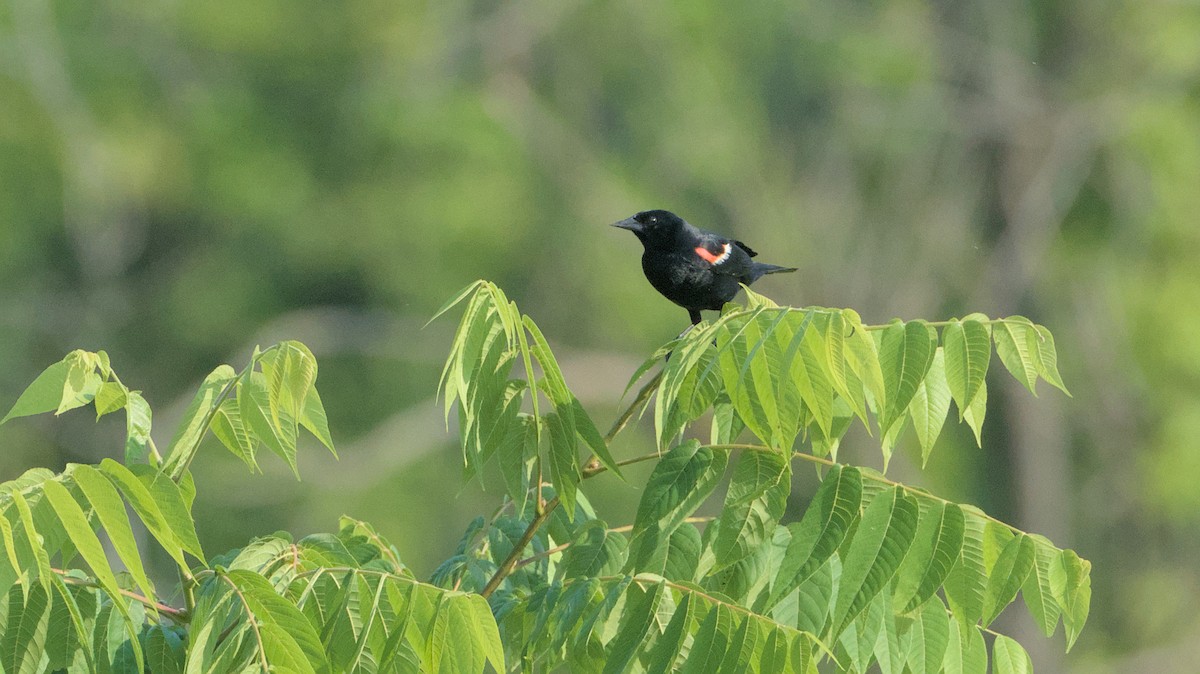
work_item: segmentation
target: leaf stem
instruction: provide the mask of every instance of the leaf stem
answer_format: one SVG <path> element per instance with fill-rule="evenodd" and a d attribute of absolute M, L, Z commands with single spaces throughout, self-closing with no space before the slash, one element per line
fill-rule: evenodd
<path fill-rule="evenodd" d="M 226 582 L 242 603 L 248 617 L 258 644 L 258 649 L 259 658 L 262 668 L 262 672 L 266 673 L 270 671 L 270 668 L 265 651 L 265 643 L 258 622 L 257 616 L 251 611 L 250 606 L 245 596 L 235 582 L 223 573 L 217 575 L 225 582 Z"/>
<path fill-rule="evenodd" d="M 985 325 L 992 325 L 1010 323 L 1018 323 L 1024 325 L 1028 325 L 1025 321 L 1009 318 L 999 318 L 977 321 Z M 952 320 L 936 321 L 925 321 L 925 324 L 930 327 L 947 327 L 953 323 L 960 322 L 957 318 Z M 869 331 L 886 330 L 892 324 L 881 324 L 879 325 L 861 325 L 863 329 Z"/>
<path fill-rule="evenodd" d="M 611 442 L 620 431 L 624 429 L 634 415 L 637 408 L 649 398 L 657 388 L 664 375 L 664 369 L 660 369 L 640 390 L 628 407 L 618 417 L 604 437 L 605 444 Z"/>
<path fill-rule="evenodd" d="M 227 383 L 208 410 L 203 420 L 197 439 L 171 475 L 172 480 L 176 482 L 180 481 L 197 453 L 199 447 L 219 409 L 222 404 L 241 381 L 245 377 L 252 372 L 255 365 L 263 355 L 277 347 L 271 346 L 264 351 L 256 353 L 251 359 L 250 363 L 234 378 Z"/>
<path fill-rule="evenodd" d="M 182 625 L 187 623 L 191 614 L 189 610 L 172 607 L 152 600 L 144 596 L 131 591 L 122 589 L 120 591 L 123 596 L 138 602 L 145 606 L 168 616 L 177 623 Z M 76 586 L 104 590 L 103 586 L 97 581 L 70 576 L 66 570 L 54 568 L 53 571 L 67 584 Z"/>
<path fill-rule="evenodd" d="M 946 504 L 957 504 L 953 501 L 890 479 L 872 472 L 864 472 L 861 477 L 893 487 L 899 487 L 909 493 L 920 497 L 933 499 Z M 775 453 L 778 451 L 765 445 L 747 444 L 714 444 L 705 446 L 715 450 L 732 450 L 761 451 Z M 793 452 L 793 458 L 830 467 L 848 467 L 848 464 L 842 464 L 832 460 L 802 452 Z M 1029 535 L 1025 531 L 985 513 L 980 509 L 979 514 L 985 519 L 1004 527 L 1018 534 Z"/>
<path fill-rule="evenodd" d="M 539 560 L 553 555 L 563 551 L 571 546 L 573 542 L 568 542 L 563 544 L 536 554 L 521 560 L 517 563 L 515 569 L 520 569 Z M 695 524 L 711 522 L 715 518 L 711 517 L 687 517 L 684 522 Z M 606 530 L 610 533 L 624 533 L 632 531 L 633 525 L 629 524 L 613 528 Z"/>
<path fill-rule="evenodd" d="M 525 549 L 532 540 L 537 531 L 544 523 L 559 504 L 559 499 L 556 495 L 535 512 L 535 516 L 509 555 L 501 564 L 480 593 L 484 598 L 488 598 L 497 589 L 501 582 L 517 568 Z M 640 389 L 638 394 L 630 404 L 619 416 L 603 439 L 607 445 L 628 423 L 633 416 L 637 407 L 649 399 L 661 380 L 663 374 L 661 370 Z M 581 479 L 587 479 L 608 470 L 594 456 L 586 462 L 580 473 Z M 658 452 L 617 462 L 618 467 L 645 461 L 660 458 Z M 537 499 L 540 505 L 542 486 L 539 478 Z"/>

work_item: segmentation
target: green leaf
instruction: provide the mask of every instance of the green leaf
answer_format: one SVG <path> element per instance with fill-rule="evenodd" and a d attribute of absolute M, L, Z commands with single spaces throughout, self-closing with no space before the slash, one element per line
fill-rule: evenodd
<path fill-rule="evenodd" d="M 1067 639 L 1067 649 L 1070 650 L 1086 622 L 1089 613 L 1091 593 L 1090 575 L 1091 563 L 1081 559 L 1073 550 L 1062 550 L 1057 564 L 1050 564 L 1050 582 L 1052 593 L 1062 609 L 1062 618 Z"/>
<path fill-rule="evenodd" d="M 65 412 L 85 405 L 92 402 L 102 382 L 101 378 L 95 373 L 100 361 L 95 354 L 81 350 L 75 350 L 66 356 L 68 367 L 60 401 L 55 412 L 57 416 Z"/>
<path fill-rule="evenodd" d="M 664 674 L 674 670 L 674 664 L 691 629 L 693 620 L 692 594 L 685 592 L 675 609 L 664 632 L 649 652 L 649 661 L 647 667 L 647 674 Z"/>
<path fill-rule="evenodd" d="M 94 468 L 86 465 L 74 465 L 71 470 L 71 476 L 102 524 L 108 536 L 111 546 L 146 597 L 153 602 L 155 595 L 154 589 L 144 570 L 134 535 L 127 516 L 125 505 L 113 484 Z"/>
<path fill-rule="evenodd" d="M 834 391 L 828 364 L 828 350 L 825 345 L 823 324 L 828 322 L 828 316 L 811 310 L 803 314 L 788 312 L 788 323 L 793 333 L 785 355 L 785 362 L 790 364 L 790 377 L 792 385 L 798 386 L 804 404 L 823 433 L 828 436 L 833 432 Z M 786 379 L 780 386 L 788 386 Z"/>
<path fill-rule="evenodd" d="M 943 663 L 944 674 L 987 674 L 987 666 L 988 662 L 986 645 L 979 630 L 974 627 L 967 628 L 967 632 L 964 636 L 960 631 L 959 621 L 950 621 L 948 643 Z"/>
<path fill-rule="evenodd" d="M 864 673 L 875 659 L 875 646 L 883 629 L 885 616 L 883 606 L 886 601 L 886 593 L 880 593 L 859 616 L 848 624 L 839 638 L 839 642 L 849 657 L 854 670 Z"/>
<path fill-rule="evenodd" d="M 305 402 L 316 381 L 318 368 L 317 361 L 306 345 L 294 340 L 286 340 L 265 351 L 259 361 L 267 386 L 271 410 L 274 415 L 271 419 L 278 425 L 297 422 L 305 408 Z M 287 412 L 282 417 L 279 412 Z"/>
<path fill-rule="evenodd" d="M 725 453 L 715 453 L 693 439 L 672 449 L 656 465 L 643 492 L 632 530 L 629 559 L 626 566 L 627 570 L 641 570 L 654 556 L 656 549 L 665 542 L 674 530 L 703 503 L 716 487 L 724 473 L 727 460 Z"/>
<path fill-rule="evenodd" d="M 572 408 L 576 426 L 579 435 L 589 447 L 599 462 L 621 480 L 626 480 L 617 461 L 613 458 L 603 437 L 598 430 L 578 399 L 572 396 Z"/>
<path fill-rule="evenodd" d="M 712 342 L 728 318 L 723 317 L 713 324 L 702 324 L 689 332 L 673 351 L 670 360 L 665 364 L 662 381 L 659 386 L 655 404 L 655 425 L 659 449 L 666 450 L 683 429 L 684 425 L 701 414 L 710 406 L 717 396 L 718 386 L 717 360 Z"/>
<path fill-rule="evenodd" d="M 1030 535 L 1035 544 L 1035 552 L 1034 563 L 1021 591 L 1024 602 L 1035 622 L 1046 637 L 1052 636 L 1061 614 L 1061 609 L 1054 597 L 1050 577 L 1052 565 L 1059 563 L 1059 552 L 1044 536 Z"/>
<path fill-rule="evenodd" d="M 782 451 L 790 448 L 799 430 L 799 417 L 802 399 L 799 387 L 803 385 L 799 380 L 807 378 L 802 362 L 796 366 L 795 347 L 789 346 L 799 337 L 787 322 L 788 310 L 761 310 L 752 314 L 733 315 L 717 334 L 718 354 L 720 373 L 728 395 L 738 413 L 752 432 L 774 448 Z M 799 329 L 804 331 L 808 324 L 807 318 Z"/>
<path fill-rule="evenodd" d="M 1013 316 L 1001 320 L 993 325 L 992 335 L 998 355 L 1008 371 L 1036 396 L 1036 383 L 1038 375 L 1038 363 L 1037 346 L 1039 338 L 1033 324 L 1026 318 L 1019 316 Z"/>
<path fill-rule="evenodd" d="M 987 388 L 984 384 L 979 389 L 971 403 L 963 413 L 963 417 L 973 431 L 978 446 L 982 447 L 981 433 L 986 414 L 987 404 Z"/>
<path fill-rule="evenodd" d="M 820 569 L 841 544 L 851 525 L 858 516 L 862 493 L 862 476 L 857 468 L 834 466 L 826 476 L 798 524 L 789 525 L 791 538 L 773 583 L 767 608 L 772 607 Z"/>
<path fill-rule="evenodd" d="M 104 459 L 100 465 L 100 470 L 123 494 L 142 522 L 163 548 L 176 562 L 182 569 L 189 569 L 183 555 L 181 542 L 164 515 L 153 495 L 128 468 L 110 459 Z"/>
<path fill-rule="evenodd" d="M 878 348 L 870 333 L 866 330 L 857 314 L 853 310 L 845 309 L 842 314 L 850 330 L 845 339 L 845 354 L 846 362 L 872 396 L 880 413 L 890 404 Z"/>
<path fill-rule="evenodd" d="M 49 366 L 27 387 L 4 417 L 0 421 L 0 425 L 10 419 L 54 411 L 58 408 L 63 397 L 64 387 L 70 367 L 69 357 Z"/>
<path fill-rule="evenodd" d="M 533 463 L 538 451 L 537 427 L 530 414 L 517 414 L 516 420 L 507 428 L 505 436 L 496 449 L 500 474 L 504 482 L 507 493 L 517 507 L 517 512 L 522 511 L 529 496 Z M 520 402 L 518 397 L 513 404 L 519 406 Z"/>
<path fill-rule="evenodd" d="M 240 407 L 236 399 L 229 399 L 222 402 L 212 420 L 210 427 L 214 435 L 229 451 L 240 459 L 253 471 L 261 471 L 255 457 L 256 443 L 242 419 Z"/>
<path fill-rule="evenodd" d="M 66 488 L 57 481 L 47 481 L 43 486 L 43 492 L 47 500 L 58 516 L 59 522 L 99 582 L 112 597 L 120 597 L 120 590 L 101 543 L 89 524 L 87 516 Z"/>
<path fill-rule="evenodd" d="M 748 556 L 755 550 L 770 541 L 774 530 L 786 507 L 791 484 L 790 461 L 781 454 L 764 451 L 743 451 L 735 465 L 713 548 L 716 559 L 715 572 L 724 569 Z"/>
<path fill-rule="evenodd" d="M 466 608 L 464 619 L 467 623 L 472 634 L 473 641 L 481 650 L 486 661 L 498 672 L 505 671 L 504 649 L 494 617 L 486 599 L 476 594 L 469 594 L 456 599 Z"/>
<path fill-rule="evenodd" d="M 986 568 L 984 564 L 983 542 L 985 523 L 982 513 L 975 508 L 964 506 L 964 535 L 958 561 L 945 580 L 944 587 L 946 598 L 956 617 L 962 622 L 960 626 L 965 631 L 968 626 L 973 625 L 983 616 L 983 599 L 987 581 Z"/>
<path fill-rule="evenodd" d="M 24 541 L 29 548 L 31 557 L 36 561 L 38 579 L 42 587 L 48 592 L 54 575 L 51 569 L 49 561 L 49 553 L 45 544 L 45 537 L 37 530 L 29 503 L 17 487 L 9 483 L 8 493 L 17 512 L 22 529 L 18 538 Z"/>
<path fill-rule="evenodd" d="M 908 619 L 898 617 L 895 614 L 887 592 L 882 592 L 874 602 L 881 606 L 883 614 L 877 639 L 874 645 L 874 656 L 879 665 L 881 674 L 904 674 L 910 645 L 912 630 Z M 898 621 L 904 621 L 909 630 L 902 634 Z"/>
<path fill-rule="evenodd" d="M 203 563 L 205 558 L 198 539 L 190 510 L 180 487 L 166 473 L 145 465 L 136 465 L 128 468 L 153 497 L 167 523 L 184 549 Z"/>
<path fill-rule="evenodd" d="M 825 368 L 829 373 L 830 382 L 835 392 L 846 402 L 866 426 L 867 422 L 866 410 L 860 378 L 851 369 L 847 359 L 846 333 L 849 329 L 842 313 L 824 314 L 822 320 L 815 322 L 824 348 Z"/>
<path fill-rule="evenodd" d="M 1052 334 L 1044 327 L 1040 325 L 1034 325 L 1036 336 L 1036 365 L 1039 375 L 1049 383 L 1062 391 L 1069 396 L 1071 395 L 1063 383 L 1057 367 L 1057 353 Z"/>
<path fill-rule="evenodd" d="M 812 574 L 778 605 L 772 613 L 780 622 L 794 625 L 799 629 L 812 634 L 819 634 L 823 632 L 833 607 L 835 576 L 840 578 L 841 568 L 840 559 L 833 555 L 817 571 Z"/>
<path fill-rule="evenodd" d="M 583 524 L 572 543 L 564 553 L 561 565 L 563 579 L 609 575 L 618 572 L 624 563 L 627 544 L 625 537 L 608 531 L 607 526 L 602 520 L 592 520 Z"/>
<path fill-rule="evenodd" d="M 953 321 L 943 330 L 943 339 L 945 355 L 945 377 L 954 400 L 959 410 L 959 418 L 962 419 L 963 413 L 984 383 L 991 355 L 991 337 L 987 327 L 981 322 L 974 320 L 965 320 L 961 322 Z"/>
<path fill-rule="evenodd" d="M 939 598 L 934 597 L 923 606 L 910 630 L 911 637 L 909 642 L 908 663 L 913 674 L 937 674 L 941 672 L 949 641 L 950 630 L 949 617 L 945 607 Z"/>
<path fill-rule="evenodd" d="M 210 412 L 223 391 L 234 383 L 238 375 L 229 365 L 221 365 L 212 371 L 204 380 L 187 408 L 168 448 L 164 469 L 172 473 L 180 466 L 189 462 L 207 428 Z"/>
<path fill-rule="evenodd" d="M 160 625 L 150 628 L 146 641 L 146 660 L 147 670 L 153 674 L 182 674 L 185 657 L 185 647 L 179 635 L 167 628 Z"/>
<path fill-rule="evenodd" d="M 62 578 L 56 575 L 53 579 L 54 598 L 51 608 L 47 647 L 50 668 L 68 669 L 73 665 L 82 665 L 88 672 L 96 669 L 93 656 L 87 642 L 90 631 L 84 623 L 83 614 L 74 594 L 66 585 Z M 90 589 L 78 589 L 80 595 L 95 601 L 96 593 Z M 93 608 L 89 607 L 89 620 L 94 612 Z"/>
<path fill-rule="evenodd" d="M 191 516 L 178 488 L 166 475 L 146 466 L 127 467 L 109 459 L 104 459 L 100 465 L 100 470 L 120 490 L 146 527 L 159 543 L 183 569 L 189 568 L 182 553 L 186 551 L 203 560 Z"/>
<path fill-rule="evenodd" d="M 731 638 L 724 657 L 714 671 L 718 674 L 741 674 L 752 671 L 752 664 L 759 665 L 761 642 L 757 622 L 753 617 L 738 617 L 740 623 L 737 630 Z"/>
<path fill-rule="evenodd" d="M 964 516 L 960 507 L 952 503 L 944 503 L 930 499 L 921 499 L 919 521 L 912 548 L 906 556 L 897 577 L 895 599 L 902 613 L 911 613 L 931 597 L 943 583 L 958 560 L 963 543 L 964 527 Z"/>
<path fill-rule="evenodd" d="M 468 285 L 439 308 L 425 324 L 427 326 L 451 309 L 463 301 L 467 297 L 477 293 L 482 286 L 490 285 L 487 281 L 481 279 L 475 281 Z"/>
<path fill-rule="evenodd" d="M 1033 540 L 1025 534 L 1019 534 L 1007 543 L 991 570 L 984 596 L 984 605 L 983 622 L 984 626 L 989 625 L 1014 598 L 1028 576 L 1034 564 L 1035 548 Z"/>
<path fill-rule="evenodd" d="M 894 321 L 883 331 L 880 348 L 880 361 L 886 392 L 886 404 L 880 426 L 881 432 L 886 433 L 896 421 L 901 420 L 932 364 L 937 344 L 937 333 L 924 322 L 919 320 L 906 323 Z"/>
<path fill-rule="evenodd" d="M 236 593 L 246 609 L 251 619 L 258 621 L 262 648 L 268 661 L 279 667 L 298 672 L 328 672 L 330 667 L 319 637 L 306 617 L 289 601 L 279 595 L 269 581 L 253 571 L 229 570 L 225 577 L 236 589 Z"/>
<path fill-rule="evenodd" d="M 732 610 L 722 603 L 710 608 L 697 630 L 687 657 L 679 669 L 680 674 L 706 674 L 713 671 L 713 663 L 720 663 L 728 649 L 730 638 L 737 620 Z"/>
<path fill-rule="evenodd" d="M 700 560 L 704 546 L 699 530 L 693 524 L 684 522 L 671 533 L 666 545 L 661 545 L 651 553 L 647 561 L 639 565 L 639 572 L 656 574 L 672 580 L 681 581 L 695 581 Z"/>
<path fill-rule="evenodd" d="M 549 460 L 550 476 L 557 494 L 561 500 L 568 518 L 574 518 L 577 486 L 581 478 L 581 468 L 578 453 L 578 438 L 573 420 L 560 413 L 548 413 L 544 416 L 549 433 L 549 445 L 545 453 Z M 567 414 L 571 415 L 568 407 Z"/>
<path fill-rule="evenodd" d="M 49 621 L 49 598 L 45 589 L 40 585 L 28 587 L 28 596 L 24 595 L 21 588 L 15 586 L 8 592 L 8 610 L 7 623 L 0 638 L 0 665 L 8 674 L 33 674 L 39 671 L 39 665 L 44 651 Z"/>
<path fill-rule="evenodd" d="M 142 661 L 141 647 L 136 638 L 139 622 L 133 619 L 124 601 L 120 600 L 121 589 L 107 559 L 103 546 L 92 529 L 81 507 L 64 486 L 56 481 L 46 481 L 43 486 L 43 493 L 58 517 L 62 527 L 107 594 L 114 599 L 113 604 L 124 619 L 123 628 L 129 633 L 133 656 L 138 663 Z"/>
<path fill-rule="evenodd" d="M 149 405 L 143 396 L 137 391 L 128 391 L 125 407 L 126 411 L 126 428 L 125 461 L 129 464 L 146 461 L 149 451 L 151 440 L 152 413 Z"/>
<path fill-rule="evenodd" d="M 328 426 L 327 416 L 317 389 L 314 385 L 308 393 L 304 401 L 304 406 L 299 420 L 301 425 L 315 437 L 337 458 L 337 453 Z"/>
<path fill-rule="evenodd" d="M 296 441 L 297 423 L 295 419 L 289 417 L 287 410 L 283 409 L 272 410 L 264 376 L 259 373 L 251 373 L 249 377 L 244 377 L 238 386 L 237 399 L 243 424 L 271 451 L 284 460 L 298 480 L 299 476 L 296 460 Z"/>
<path fill-rule="evenodd" d="M 0 559 L 0 595 L 4 594 L 17 581 L 19 576 L 26 572 L 18 556 L 12 526 L 5 511 L 0 510 L 0 550 L 5 554 Z"/>
<path fill-rule="evenodd" d="M 926 465 L 929 456 L 939 436 L 949 410 L 951 396 L 945 377 L 943 349 L 937 348 L 929 372 L 918 387 L 909 408 L 909 412 L 921 447 L 922 467 Z"/>
<path fill-rule="evenodd" d="M 613 674 L 624 672 L 642 647 L 654 622 L 664 591 L 664 584 L 660 582 L 644 589 L 636 583 L 631 584 L 626 593 L 626 603 L 615 635 L 605 661 L 604 674 Z"/>
<path fill-rule="evenodd" d="M 106 414 L 114 412 L 124 407 L 127 401 L 127 389 L 121 383 L 109 381 L 101 384 L 95 396 L 94 402 L 98 419 Z"/>
<path fill-rule="evenodd" d="M 867 505 L 861 521 L 846 553 L 834 618 L 835 634 L 839 633 L 851 621 L 868 606 L 872 599 L 886 587 L 898 570 L 913 541 L 918 522 L 918 503 L 898 486 L 881 492 Z"/>
<path fill-rule="evenodd" d="M 1029 655 L 1019 643 L 1012 639 L 1003 635 L 998 635 L 993 643 L 993 665 L 995 674 L 1032 674 L 1033 668 Z"/>
<path fill-rule="evenodd" d="M 497 362 L 503 360 L 502 349 L 495 348 L 503 334 L 503 344 L 510 349 L 515 341 L 515 332 L 505 325 L 498 307 L 492 304 L 490 292 L 477 292 L 471 299 L 460 321 L 439 381 L 438 394 L 443 397 L 445 417 L 448 423 L 450 410 L 456 400 L 460 400 L 460 408 L 469 407 L 464 404 L 470 397 L 471 388 L 470 383 L 478 379 L 494 377 L 503 380 L 505 376 L 497 376 L 497 369 L 484 367 L 484 362 L 490 359 Z"/>

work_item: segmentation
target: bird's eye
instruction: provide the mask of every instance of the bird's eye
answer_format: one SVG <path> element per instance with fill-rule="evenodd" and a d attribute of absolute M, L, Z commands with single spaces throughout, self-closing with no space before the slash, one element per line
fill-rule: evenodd
<path fill-rule="evenodd" d="M 659 217 L 652 215 L 648 217 L 648 222 L 654 224 L 652 223 L 657 223 Z"/>

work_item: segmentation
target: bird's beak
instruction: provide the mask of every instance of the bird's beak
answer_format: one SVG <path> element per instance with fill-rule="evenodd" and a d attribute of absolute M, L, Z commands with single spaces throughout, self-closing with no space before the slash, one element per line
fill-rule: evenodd
<path fill-rule="evenodd" d="M 612 226 L 629 230 L 635 232 L 641 232 L 643 228 L 642 224 L 637 221 L 632 217 L 631 217 L 611 224 Z"/>

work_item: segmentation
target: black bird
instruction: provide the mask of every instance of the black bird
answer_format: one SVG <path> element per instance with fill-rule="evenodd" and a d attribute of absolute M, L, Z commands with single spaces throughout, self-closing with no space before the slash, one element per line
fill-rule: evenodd
<path fill-rule="evenodd" d="M 796 271 L 796 269 L 752 261 L 757 253 L 744 243 L 696 228 L 675 214 L 664 210 L 649 210 L 612 224 L 632 231 L 643 244 L 642 267 L 647 278 L 658 291 L 670 300 L 688 310 L 693 326 L 701 321 L 700 310 L 719 310 L 737 294 L 741 284 L 749 285 L 765 274 Z"/>

